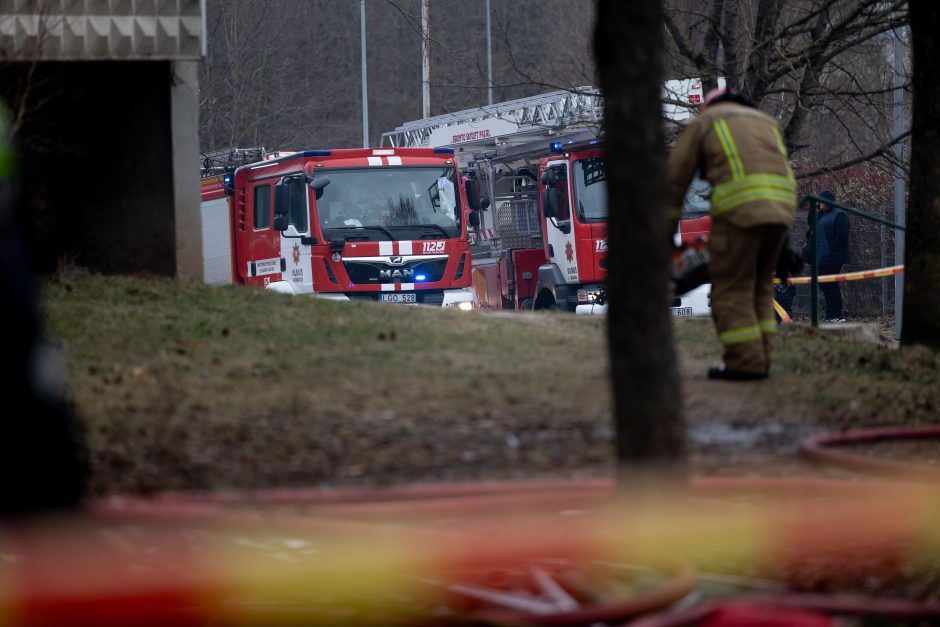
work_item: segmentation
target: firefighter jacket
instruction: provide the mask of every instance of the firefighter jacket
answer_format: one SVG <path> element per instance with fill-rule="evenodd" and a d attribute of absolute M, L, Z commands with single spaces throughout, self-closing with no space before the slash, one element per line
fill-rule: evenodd
<path fill-rule="evenodd" d="M 669 211 L 673 226 L 681 216 L 683 202 L 689 185 L 696 172 L 712 185 L 710 212 L 714 220 L 728 220 L 737 227 L 748 228 L 760 225 L 779 224 L 791 227 L 794 221 L 796 208 L 796 183 L 788 162 L 787 152 L 776 119 L 754 108 L 731 102 L 720 102 L 709 107 L 694 119 L 681 133 L 675 147 L 669 156 L 667 167 Z"/>

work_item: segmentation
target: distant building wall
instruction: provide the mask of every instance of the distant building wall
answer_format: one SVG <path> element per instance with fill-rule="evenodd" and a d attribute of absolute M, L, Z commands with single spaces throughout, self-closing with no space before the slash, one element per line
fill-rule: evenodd
<path fill-rule="evenodd" d="M 49 271 L 62 259 L 106 273 L 153 273 L 198 278 L 202 276 L 201 240 L 198 197 L 198 90 L 196 64 L 203 52 L 203 2 L 197 0 L 0 0 L 0 92 L 21 122 L 14 139 L 23 158 L 23 203 L 40 270 Z"/>

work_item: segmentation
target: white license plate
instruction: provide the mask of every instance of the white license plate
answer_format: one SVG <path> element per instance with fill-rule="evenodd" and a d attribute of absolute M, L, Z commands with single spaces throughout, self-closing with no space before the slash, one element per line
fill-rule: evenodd
<path fill-rule="evenodd" d="M 678 317 L 692 317 L 692 307 L 678 307 L 676 308 L 671 308 L 672 315 Z"/>
<path fill-rule="evenodd" d="M 383 293 L 380 297 L 381 302 L 406 303 L 416 303 L 416 295 L 412 293 Z"/>

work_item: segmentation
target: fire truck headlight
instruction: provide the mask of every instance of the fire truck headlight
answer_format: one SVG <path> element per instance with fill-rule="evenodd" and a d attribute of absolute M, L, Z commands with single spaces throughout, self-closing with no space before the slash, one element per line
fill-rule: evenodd
<path fill-rule="evenodd" d="M 468 301 L 462 301 L 464 302 L 460 302 L 457 306 L 461 311 L 469 311 L 473 309 L 473 305 L 472 302 Z"/>

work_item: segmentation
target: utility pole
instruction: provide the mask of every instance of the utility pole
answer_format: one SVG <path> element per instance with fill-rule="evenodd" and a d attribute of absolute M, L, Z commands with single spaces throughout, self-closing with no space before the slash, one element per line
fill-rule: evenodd
<path fill-rule="evenodd" d="M 421 13 L 422 45 L 422 117 L 426 119 L 430 117 L 430 87 L 429 83 L 430 73 L 430 46 L 429 23 L 429 0 L 422 0 Z"/>
<path fill-rule="evenodd" d="M 492 59 L 491 26 L 491 12 L 490 10 L 491 0 L 486 0 L 486 22 L 487 44 L 487 60 L 488 82 L 488 105 L 492 106 L 493 102 L 493 82 Z"/>
<path fill-rule="evenodd" d="M 903 66 L 902 27 L 894 30 L 893 53 L 894 64 L 893 87 L 893 133 L 895 138 L 900 137 L 903 131 Z M 901 226 L 905 226 L 905 187 L 904 172 L 902 167 L 903 149 L 902 142 L 898 141 L 894 146 L 895 163 L 894 168 L 894 189 L 895 223 Z M 904 274 L 900 273 L 895 276 L 895 339 L 900 341 L 902 329 L 903 313 Z M 895 265 L 904 264 L 905 250 L 905 231 L 895 229 Z"/>
<path fill-rule="evenodd" d="M 361 50 L 361 89 L 362 111 L 362 148 L 369 148 L 369 137 L 368 104 L 366 38 L 365 0 L 360 0 L 360 28 Z"/>

